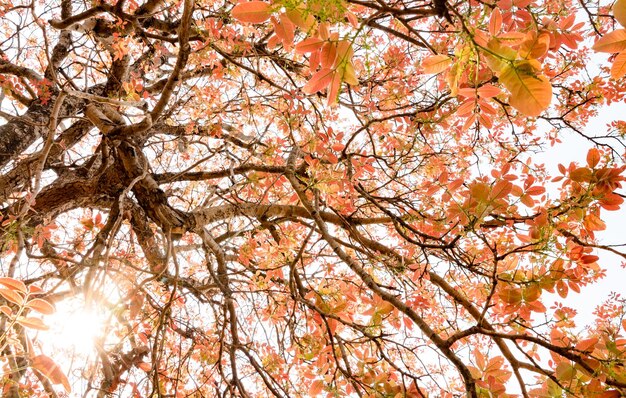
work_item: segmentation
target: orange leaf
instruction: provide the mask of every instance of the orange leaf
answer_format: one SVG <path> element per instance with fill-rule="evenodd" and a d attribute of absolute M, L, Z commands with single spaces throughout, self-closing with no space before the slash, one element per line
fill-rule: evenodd
<path fill-rule="evenodd" d="M 23 326 L 27 328 L 38 330 L 48 330 L 49 328 L 48 326 L 44 324 L 42 320 L 38 318 L 28 317 L 19 317 L 16 321 Z"/>
<path fill-rule="evenodd" d="M 447 55 L 437 54 L 439 55 L 434 55 L 426 57 L 422 62 L 421 65 L 425 73 L 430 74 L 436 74 L 441 72 L 447 69 L 452 62 L 452 60 Z"/>
<path fill-rule="evenodd" d="M 545 193 L 546 191 L 545 187 L 536 185 L 531 187 L 526 190 L 526 194 L 533 196 L 536 196 Z"/>
<path fill-rule="evenodd" d="M 27 302 L 26 307 L 30 308 L 36 311 L 45 315 L 49 315 L 55 312 L 55 309 L 53 305 L 47 301 L 42 299 L 36 298 Z"/>
<path fill-rule="evenodd" d="M 499 79 L 511 93 L 509 103 L 520 112 L 528 116 L 538 116 L 550 105 L 552 97 L 552 87 L 548 79 L 544 75 L 534 75 L 534 67 L 530 61 L 522 61 L 513 66 L 507 64 L 503 69 Z"/>
<path fill-rule="evenodd" d="M 0 295 L 6 299 L 6 300 L 19 306 L 23 305 L 23 297 L 18 293 L 12 290 L 8 289 L 0 289 Z"/>
<path fill-rule="evenodd" d="M 69 381 L 66 376 L 57 364 L 49 357 L 45 355 L 41 354 L 36 356 L 31 359 L 31 367 L 32 367 L 40 372 L 50 380 L 54 384 L 62 384 L 67 392 L 71 392 L 71 387 Z"/>
<path fill-rule="evenodd" d="M 613 14 L 615 18 L 622 26 L 626 27 L 626 0 L 617 0 L 614 5 L 613 8 Z"/>
<path fill-rule="evenodd" d="M 597 343 L 598 342 L 598 338 L 591 338 L 583 340 L 582 340 L 577 344 L 576 345 L 576 349 L 581 351 L 584 352 L 592 352 L 594 347 Z"/>
<path fill-rule="evenodd" d="M 331 82 L 335 73 L 335 71 L 329 68 L 324 68 L 314 74 L 306 85 L 302 89 L 303 92 L 307 94 L 312 94 L 317 92 L 327 87 Z"/>
<path fill-rule="evenodd" d="M 626 51 L 622 51 L 614 58 L 610 73 L 614 79 L 618 79 L 626 75 Z"/>
<path fill-rule="evenodd" d="M 566 284 L 563 280 L 559 280 L 556 284 L 556 288 L 557 292 L 562 298 L 566 298 L 568 294 L 568 288 Z"/>
<path fill-rule="evenodd" d="M 570 179 L 577 182 L 586 182 L 590 181 L 592 177 L 592 173 L 590 169 L 583 167 L 574 170 L 570 172 Z"/>
<path fill-rule="evenodd" d="M 336 43 L 332 42 L 325 42 L 322 47 L 321 54 L 320 62 L 321 61 L 322 68 L 329 68 L 334 64 L 337 57 L 337 47 Z"/>
<path fill-rule="evenodd" d="M 499 180 L 493 187 L 491 193 L 492 200 L 493 199 L 501 199 L 507 196 L 511 193 L 512 189 L 512 185 L 509 181 L 505 180 Z"/>
<path fill-rule="evenodd" d="M 456 115 L 459 116 L 463 116 L 473 112 L 475 108 L 476 104 L 475 99 L 471 99 L 464 102 L 457 108 Z"/>
<path fill-rule="evenodd" d="M 323 380 L 315 380 L 311 385 L 309 389 L 308 393 L 310 396 L 314 396 L 318 395 L 322 391 L 324 384 L 323 385 Z"/>
<path fill-rule="evenodd" d="M 11 316 L 13 313 L 12 309 L 8 306 L 7 305 L 4 305 L 0 306 L 0 312 L 4 313 L 7 316 Z"/>
<path fill-rule="evenodd" d="M 322 39 L 315 37 L 310 37 L 296 44 L 295 48 L 296 52 L 301 54 L 310 53 L 317 51 L 321 48 L 324 43 Z"/>
<path fill-rule="evenodd" d="M 140 369 L 145 371 L 146 372 L 150 372 L 152 368 L 153 367 L 149 364 L 145 362 L 141 362 L 136 366 Z"/>
<path fill-rule="evenodd" d="M 537 36 L 533 35 L 522 43 L 519 50 L 519 53 L 522 58 L 530 59 L 534 59 L 539 58 L 546 54 L 549 48 L 550 44 L 550 38 L 548 33 L 542 32 Z"/>
<path fill-rule="evenodd" d="M 601 154 L 600 152 L 597 148 L 593 148 L 589 150 L 586 158 L 588 166 L 593 169 L 599 162 L 601 158 Z"/>
<path fill-rule="evenodd" d="M 614 31 L 607 34 L 601 38 L 593 45 L 593 49 L 598 52 L 604 52 L 613 53 L 620 52 L 626 49 L 626 29 L 618 29 Z"/>
<path fill-rule="evenodd" d="M 44 290 L 37 286 L 33 285 L 29 285 L 28 288 L 29 293 L 31 294 L 35 294 L 44 293 Z"/>
<path fill-rule="evenodd" d="M 13 278 L 7 277 L 1 277 L 0 280 L 0 284 L 10 289 L 19 291 L 23 293 L 27 293 L 27 289 L 25 284 L 23 282 Z"/>
<path fill-rule="evenodd" d="M 275 29 L 275 33 L 280 37 L 285 47 L 289 46 L 293 43 L 295 30 L 295 25 L 289 20 L 285 14 L 281 14 L 278 19 L 272 17 L 272 21 Z"/>
<path fill-rule="evenodd" d="M 339 95 L 339 91 L 341 84 L 341 77 L 338 73 L 334 73 L 327 95 L 327 105 L 330 105 L 335 104 Z"/>
<path fill-rule="evenodd" d="M 237 4 L 231 11 L 231 16 L 240 21 L 246 23 L 262 23 L 268 20 L 271 14 L 271 8 L 270 4 L 260 1 L 250 1 L 252 2 L 241 3 Z"/>
<path fill-rule="evenodd" d="M 352 60 L 354 53 L 351 42 L 347 40 L 342 40 L 337 43 L 337 56 L 334 65 L 341 65 Z"/>
<path fill-rule="evenodd" d="M 502 16 L 500 11 L 499 8 L 495 7 L 492 12 L 490 17 L 489 26 L 489 32 L 492 36 L 496 36 L 499 32 L 502 26 Z"/>
<path fill-rule="evenodd" d="M 496 96 L 502 93 L 501 89 L 491 84 L 486 84 L 478 88 L 478 95 L 482 98 L 491 98 Z"/>
<path fill-rule="evenodd" d="M 527 305 L 532 311 L 541 313 L 545 313 L 547 310 L 544 304 L 539 301 L 535 301 L 527 303 Z"/>
<path fill-rule="evenodd" d="M 620 206 L 624 201 L 622 197 L 618 195 L 613 193 L 608 193 L 610 194 L 605 194 L 603 198 L 599 200 L 600 205 L 605 209 L 608 210 L 619 210 Z"/>

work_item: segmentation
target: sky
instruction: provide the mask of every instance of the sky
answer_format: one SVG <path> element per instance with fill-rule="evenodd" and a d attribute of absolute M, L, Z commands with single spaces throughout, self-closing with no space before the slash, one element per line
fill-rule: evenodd
<path fill-rule="evenodd" d="M 606 277 L 599 283 L 586 286 L 578 294 L 572 291 L 564 301 L 554 293 L 554 299 L 578 311 L 577 325 L 580 329 L 586 324 L 593 322 L 593 312 L 596 306 L 609 298 L 611 292 L 616 292 L 626 296 L 626 271 L 621 265 L 623 259 L 615 254 L 597 250 L 593 253 L 600 257 L 600 266 L 606 270 Z M 549 174 L 556 176 L 560 174 L 558 167 L 558 163 L 568 166 L 570 162 L 574 161 L 580 164 L 585 164 L 587 151 L 591 146 L 589 141 L 574 132 L 563 130 L 562 142 L 552 147 L 548 147 L 545 152 L 534 157 L 535 163 L 544 163 Z M 619 211 L 603 211 L 602 218 L 607 227 L 605 231 L 596 232 L 596 236 L 600 243 L 605 245 L 626 243 L 626 210 L 623 206 Z M 615 103 L 602 109 L 599 114 L 590 121 L 584 132 L 590 135 L 604 135 L 608 130 L 608 124 L 616 120 L 626 120 L 626 103 Z M 624 186 L 620 193 L 626 193 L 626 186 Z"/>

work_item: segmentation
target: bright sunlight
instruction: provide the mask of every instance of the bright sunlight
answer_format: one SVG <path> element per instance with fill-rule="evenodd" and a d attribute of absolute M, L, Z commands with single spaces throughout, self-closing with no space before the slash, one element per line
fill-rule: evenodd
<path fill-rule="evenodd" d="M 77 354 L 88 356 L 94 351 L 96 339 L 102 336 L 107 319 L 106 311 L 103 310 L 94 305 L 88 307 L 75 305 L 77 306 L 67 306 L 57 307 L 57 312 L 46 318 L 46 322 L 50 326 L 50 330 L 40 336 L 40 339 L 49 343 L 59 349 L 66 349 L 72 351 Z"/>

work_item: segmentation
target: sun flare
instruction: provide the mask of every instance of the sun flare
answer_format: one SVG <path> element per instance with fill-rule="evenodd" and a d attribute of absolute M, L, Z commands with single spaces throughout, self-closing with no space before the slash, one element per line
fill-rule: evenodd
<path fill-rule="evenodd" d="M 95 349 L 95 344 L 97 339 L 102 336 L 106 321 L 106 313 L 95 307 L 87 308 L 65 307 L 67 308 L 58 308 L 56 313 L 48 318 L 48 323 L 50 327 L 49 336 L 52 340 L 52 344 L 60 349 L 68 349 L 77 354 L 90 355 Z"/>

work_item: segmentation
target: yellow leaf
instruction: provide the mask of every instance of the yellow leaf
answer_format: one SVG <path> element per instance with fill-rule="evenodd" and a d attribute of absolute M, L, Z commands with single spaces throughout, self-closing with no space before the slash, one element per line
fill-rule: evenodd
<path fill-rule="evenodd" d="M 66 376 L 60 368 L 51 358 L 47 356 L 42 354 L 36 356 L 31 359 L 31 366 L 40 372 L 50 380 L 54 384 L 62 384 L 67 392 L 71 392 L 71 387 L 69 381 Z"/>
<path fill-rule="evenodd" d="M 270 18 L 271 12 L 271 8 L 270 4 L 260 1 L 252 1 L 250 2 L 240 3 L 233 7 L 231 14 L 232 17 L 244 23 L 261 23 L 266 21 Z"/>
<path fill-rule="evenodd" d="M 613 64 L 611 68 L 611 76 L 616 79 L 623 77 L 626 73 L 626 51 L 621 51 L 615 58 Z"/>
<path fill-rule="evenodd" d="M 452 62 L 449 56 L 439 54 L 438 55 L 434 55 L 427 57 L 423 60 L 421 65 L 425 73 L 430 74 L 436 74 L 441 72 L 447 69 Z"/>
<path fill-rule="evenodd" d="M 304 10 L 297 8 L 296 9 L 288 10 L 285 13 L 290 20 L 297 26 L 303 30 L 304 32 L 308 32 L 315 26 L 316 22 L 314 16 L 310 13 Z"/>
<path fill-rule="evenodd" d="M 511 93 L 509 103 L 520 112 L 528 116 L 538 116 L 550 105 L 552 97 L 552 87 L 548 79 L 544 75 L 534 75 L 534 65 L 529 61 L 516 62 L 514 65 L 507 65 L 503 69 L 499 79 Z"/>
<path fill-rule="evenodd" d="M 560 380 L 564 381 L 568 381 L 572 380 L 575 376 L 577 372 L 575 368 L 568 362 L 562 361 L 557 365 L 555 373 L 556 377 Z"/>
<path fill-rule="evenodd" d="M 358 85 L 359 83 L 355 73 L 354 67 L 351 63 L 347 63 L 344 68 L 342 78 L 347 84 L 352 85 Z"/>
<path fill-rule="evenodd" d="M 605 35 L 601 38 L 593 45 L 593 49 L 598 52 L 602 52 L 613 53 L 620 52 L 626 49 L 626 29 L 618 29 Z"/>
<path fill-rule="evenodd" d="M 503 69 L 507 65 L 507 61 L 511 61 L 515 60 L 517 56 L 517 52 L 510 47 L 503 45 L 500 41 L 496 39 L 491 39 L 488 44 L 488 49 L 491 51 L 485 53 L 485 57 L 488 65 L 491 70 L 497 73 Z"/>
<path fill-rule="evenodd" d="M 613 15 L 622 26 L 626 27 L 626 0 L 617 0 L 614 5 L 613 8 Z"/>

